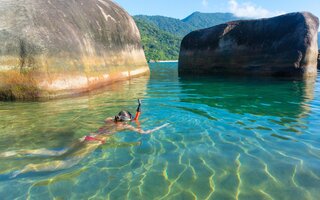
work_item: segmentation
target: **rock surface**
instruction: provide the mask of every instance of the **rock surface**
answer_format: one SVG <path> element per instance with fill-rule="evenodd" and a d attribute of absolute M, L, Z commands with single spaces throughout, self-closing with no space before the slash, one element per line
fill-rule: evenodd
<path fill-rule="evenodd" d="M 233 21 L 206 29 L 195 31 L 187 35 L 182 41 L 179 59 L 179 74 L 233 74 L 237 75 L 244 74 L 257 74 L 262 75 L 298 77 L 315 76 L 317 73 L 317 66 L 318 46 L 317 42 L 319 22 L 318 18 L 307 12 L 293 13 L 267 19 Z"/>
<path fill-rule="evenodd" d="M 127 79 L 133 76 L 150 73 L 140 41 L 140 33 L 130 15 L 114 2 L 110 0 L 20 0 L 0 0 L 0 99 L 24 99 L 51 98 L 85 92 L 122 79 Z"/>
<path fill-rule="evenodd" d="M 320 49 L 318 52 L 318 69 L 320 69 Z M 319 38 L 318 37 L 318 39 L 319 39 Z"/>

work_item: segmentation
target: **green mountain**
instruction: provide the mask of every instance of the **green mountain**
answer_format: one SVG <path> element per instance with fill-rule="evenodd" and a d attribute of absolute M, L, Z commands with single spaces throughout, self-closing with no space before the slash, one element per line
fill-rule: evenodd
<path fill-rule="evenodd" d="M 194 12 L 189 16 L 184 19 L 180 20 L 188 24 L 193 27 L 193 30 L 200 29 L 201 29 L 214 26 L 220 24 L 230 21 L 238 20 L 241 19 L 237 17 L 231 13 L 206 13 Z"/>
<path fill-rule="evenodd" d="M 143 48 L 145 52 L 148 61 L 153 60 L 175 60 L 178 58 L 180 45 L 181 41 L 181 38 L 162 30 L 157 26 L 151 22 L 141 19 L 133 17 L 139 29 L 141 36 Z"/>
<path fill-rule="evenodd" d="M 194 30 L 194 27 L 178 19 L 168 17 L 160 16 L 150 16 L 142 15 L 138 15 L 133 17 L 138 20 L 142 20 L 147 22 L 152 23 L 162 30 L 172 34 L 174 35 L 183 36 L 187 35 L 187 34 L 193 30 Z"/>
<path fill-rule="evenodd" d="M 161 16 L 156 16 L 138 15 L 133 17 L 140 31 L 142 40 L 143 47 L 145 51 L 146 55 L 148 61 L 153 60 L 177 60 L 179 54 L 180 44 L 184 36 L 194 30 L 206 28 L 223 23 L 239 19 L 230 13 L 204 13 L 196 12 L 185 18 L 181 20 L 173 18 Z"/>

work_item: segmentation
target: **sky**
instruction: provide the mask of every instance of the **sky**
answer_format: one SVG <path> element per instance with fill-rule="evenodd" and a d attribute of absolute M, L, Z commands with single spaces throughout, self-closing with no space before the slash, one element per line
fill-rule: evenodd
<path fill-rule="evenodd" d="M 147 15 L 159 15 L 182 19 L 196 11 L 205 12 L 230 12 L 239 17 L 257 18 L 270 17 L 285 13 L 301 11 L 308 11 L 320 17 L 320 0 L 113 0 L 124 8 L 132 15 L 142 14 Z"/>

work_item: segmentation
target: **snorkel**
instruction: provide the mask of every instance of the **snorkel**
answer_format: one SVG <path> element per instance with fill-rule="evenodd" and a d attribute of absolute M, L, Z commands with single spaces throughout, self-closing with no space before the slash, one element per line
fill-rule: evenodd
<path fill-rule="evenodd" d="M 140 116 L 141 112 L 141 101 L 142 100 L 138 99 L 138 108 L 137 106 L 136 114 L 134 120 L 138 120 Z"/>

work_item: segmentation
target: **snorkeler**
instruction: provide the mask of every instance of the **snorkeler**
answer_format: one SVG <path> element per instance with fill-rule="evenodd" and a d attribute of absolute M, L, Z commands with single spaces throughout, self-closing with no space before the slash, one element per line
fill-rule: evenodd
<path fill-rule="evenodd" d="M 102 144 L 106 142 L 104 138 L 107 134 L 108 135 L 115 133 L 109 130 L 115 126 L 116 130 L 116 132 L 123 130 L 130 130 L 136 132 L 140 134 L 149 134 L 162 128 L 168 125 L 169 124 L 165 124 L 154 129 L 145 131 L 140 128 L 140 124 L 138 121 L 141 114 L 141 101 L 142 100 L 138 99 L 138 106 L 136 110 L 136 114 L 134 118 L 131 113 L 128 111 L 121 111 L 114 117 L 115 118 L 111 117 L 105 119 L 105 126 L 99 128 L 96 132 L 82 138 L 82 140 L 87 141 L 98 141 L 102 143 Z M 138 128 L 135 127 L 128 123 L 128 122 L 132 122 L 130 121 L 134 121 L 138 124 Z M 113 127 L 111 127 L 107 125 L 111 125 Z"/>
<path fill-rule="evenodd" d="M 134 118 L 131 113 L 127 111 L 120 111 L 114 118 L 110 117 L 106 119 L 105 120 L 106 125 L 100 128 L 96 133 L 92 133 L 89 135 L 84 137 L 83 140 L 86 141 L 100 141 L 101 143 L 105 143 L 105 140 L 98 137 L 104 134 L 112 134 L 114 133 L 110 132 L 110 127 L 106 126 L 108 124 L 114 125 L 115 124 L 118 129 L 123 130 L 128 129 L 126 130 L 131 130 L 138 133 L 143 134 L 149 134 L 159 129 L 156 129 L 145 131 L 140 128 L 136 128 L 133 126 L 127 123 L 128 122 L 135 121 L 139 127 L 140 125 L 138 121 L 141 114 L 141 101 L 142 100 L 138 99 L 138 106 L 136 110 L 136 114 Z"/>
<path fill-rule="evenodd" d="M 55 160 L 43 163 L 33 164 L 28 164 L 22 169 L 14 172 L 11 177 L 15 177 L 21 174 L 31 172 L 46 172 L 60 170 L 69 168 L 74 166 L 77 164 L 90 153 L 106 142 L 112 135 L 120 131 L 127 130 L 131 130 L 138 133 L 143 134 L 149 134 L 158 130 L 168 125 L 168 123 L 147 131 L 141 129 L 139 126 L 138 120 L 141 113 L 141 102 L 142 101 L 138 100 L 138 106 L 137 111 L 135 117 L 132 117 L 131 113 L 127 111 L 122 111 L 117 115 L 114 118 L 110 117 L 105 120 L 105 125 L 97 130 L 97 131 L 81 138 L 79 140 L 68 147 L 61 150 L 54 150 L 44 149 L 28 150 L 12 151 L 8 152 L 0 153 L 0 157 L 24 156 L 49 156 Z M 136 121 L 138 125 L 138 129 L 127 122 Z"/>

